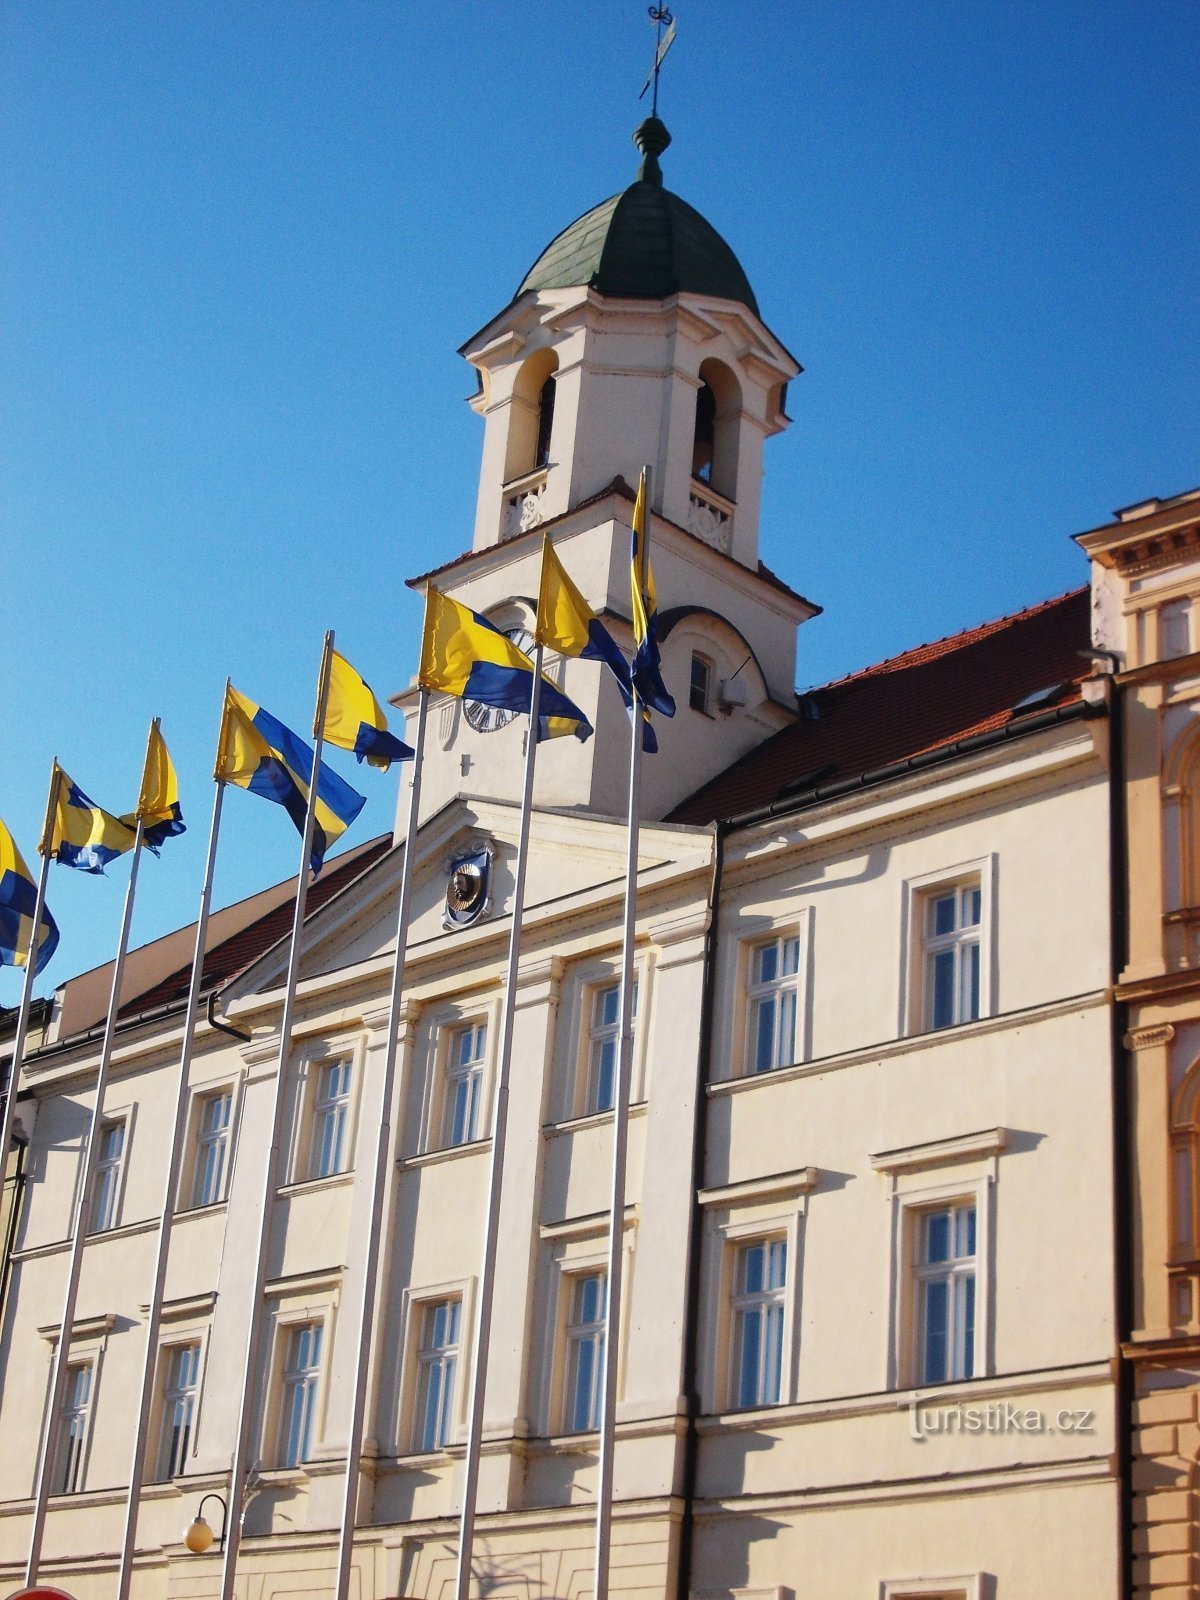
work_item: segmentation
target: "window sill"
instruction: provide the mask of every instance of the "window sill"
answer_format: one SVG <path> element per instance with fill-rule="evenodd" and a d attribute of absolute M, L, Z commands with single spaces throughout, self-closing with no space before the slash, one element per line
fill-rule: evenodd
<path fill-rule="evenodd" d="M 203 1204 L 192 1204 L 182 1207 L 177 1207 L 173 1215 L 173 1226 L 185 1218 L 203 1217 L 226 1210 L 228 1206 L 228 1196 Z"/>
<path fill-rule="evenodd" d="M 490 1137 L 485 1138 L 420 1153 L 414 1156 L 399 1159 L 396 1164 L 401 1170 L 418 1169 L 475 1154 L 490 1149 L 491 1143 Z"/>
<path fill-rule="evenodd" d="M 567 1118 L 561 1121 L 543 1124 L 542 1131 L 544 1137 L 551 1137 L 578 1132 L 593 1126 L 604 1126 L 613 1122 L 614 1114 L 612 1109 Z M 647 1102 L 643 1100 L 630 1103 L 629 1112 L 630 1116 L 647 1114 Z"/>
<path fill-rule="evenodd" d="M 289 1197 L 350 1185 L 353 1181 L 354 1173 L 352 1168 L 344 1172 L 316 1178 L 297 1180 L 280 1186 L 277 1192 L 279 1197 Z"/>

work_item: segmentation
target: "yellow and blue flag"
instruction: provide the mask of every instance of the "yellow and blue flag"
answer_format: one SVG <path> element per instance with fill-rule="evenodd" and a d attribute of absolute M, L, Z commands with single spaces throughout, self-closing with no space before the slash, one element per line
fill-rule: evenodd
<path fill-rule="evenodd" d="M 181 835 L 186 829 L 182 817 L 175 770 L 157 722 L 151 725 L 137 809 L 120 820 L 132 828 L 140 821 L 143 825 L 143 842 L 157 855 L 164 839 Z"/>
<path fill-rule="evenodd" d="M 36 885 L 7 827 L 0 820 L 0 965 L 24 966 L 28 964 L 33 943 L 33 923 L 37 893 Z M 36 977 L 53 956 L 59 942 L 59 930 L 48 909 L 43 906 L 33 970 Z"/>
<path fill-rule="evenodd" d="M 388 731 L 387 719 L 371 689 L 349 662 L 336 651 L 331 651 L 329 688 L 324 723 L 324 737 L 331 745 L 353 752 L 358 760 L 387 772 L 392 761 L 411 759 L 414 753 L 410 747 Z"/>
<path fill-rule="evenodd" d="M 612 637 L 588 605 L 558 559 L 548 538 L 544 537 L 536 630 L 537 641 L 562 655 L 601 662 L 608 666 L 615 679 L 624 704 L 632 712 L 634 703 L 630 665 Z M 649 718 L 643 708 L 643 749 L 649 753 L 657 752 L 657 739 Z"/>
<path fill-rule="evenodd" d="M 425 622 L 419 676 L 421 687 L 519 713 L 530 711 L 534 669 L 531 659 L 488 620 L 430 586 L 427 590 Z M 584 715 L 543 673 L 541 681 L 537 741 L 572 734 L 584 742 L 594 731 Z"/>
<path fill-rule="evenodd" d="M 302 836 L 305 824 L 314 751 L 306 742 L 262 708 L 228 685 L 226 692 L 215 778 L 238 786 L 283 806 Z M 325 763 L 319 766 L 310 863 L 314 874 L 320 871 L 326 852 L 358 815 L 366 800 Z"/>
<path fill-rule="evenodd" d="M 675 714 L 675 702 L 662 680 L 659 642 L 656 592 L 650 564 L 646 526 L 646 476 L 642 471 L 633 514 L 631 560 L 631 590 L 634 636 L 636 649 L 632 670 L 633 681 L 638 697 L 646 705 L 668 717 Z"/>
<path fill-rule="evenodd" d="M 95 804 L 70 778 L 62 769 L 58 768 L 49 849 L 38 848 L 58 862 L 91 873 L 102 873 L 107 864 L 132 848 L 135 842 L 135 827 Z"/>

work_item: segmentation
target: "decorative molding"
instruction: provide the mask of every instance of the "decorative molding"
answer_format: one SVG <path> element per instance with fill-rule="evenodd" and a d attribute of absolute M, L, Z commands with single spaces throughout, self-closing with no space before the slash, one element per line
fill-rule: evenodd
<path fill-rule="evenodd" d="M 314 1271 L 298 1273 L 272 1279 L 264 1285 L 264 1295 L 270 1297 L 280 1297 L 315 1291 L 326 1293 L 340 1288 L 346 1269 L 344 1264 Z"/>
<path fill-rule="evenodd" d="M 256 1036 L 238 1047 L 239 1053 L 245 1063 L 252 1068 L 278 1062 L 280 1046 L 280 1037 L 277 1029 L 270 1032 Z"/>
<path fill-rule="evenodd" d="M 1127 1049 L 1138 1051 L 1153 1048 L 1171 1043 L 1175 1037 L 1175 1027 L 1169 1023 L 1132 1029 L 1124 1035 L 1124 1044 Z"/>
<path fill-rule="evenodd" d="M 996 1127 L 955 1137 L 874 1154 L 869 1157 L 873 1170 L 887 1174 L 937 1167 L 997 1155 L 1006 1148 L 1008 1131 L 1005 1127 Z"/>
<path fill-rule="evenodd" d="M 650 924 L 648 931 L 651 941 L 661 949 L 687 940 L 704 936 L 710 926 L 710 915 L 708 906 L 690 910 L 683 914 Z"/>
<path fill-rule="evenodd" d="M 163 1320 L 210 1316 L 215 1308 L 217 1297 L 216 1290 L 200 1294 L 163 1301 L 160 1313 Z M 150 1307 L 148 1303 L 142 1303 L 139 1308 L 143 1315 L 148 1314 Z"/>
<path fill-rule="evenodd" d="M 112 1331 L 118 1319 L 116 1313 L 110 1313 L 77 1319 L 71 1324 L 70 1341 L 104 1338 Z M 61 1322 L 39 1326 L 38 1332 L 45 1341 L 53 1346 L 57 1344 L 61 1334 Z"/>
<path fill-rule="evenodd" d="M 371 1035 L 386 1034 L 390 1019 L 390 1005 L 385 1005 L 362 1013 L 362 1024 Z M 401 1037 L 411 1029 L 419 1019 L 422 1008 L 421 1004 L 411 997 L 404 997 L 399 1007 L 398 1018 L 402 1031 Z"/>
<path fill-rule="evenodd" d="M 568 1238 L 585 1238 L 609 1233 L 609 1211 L 604 1211 L 584 1217 L 540 1225 L 539 1235 L 542 1240 L 554 1240 Z M 626 1229 L 637 1227 L 639 1206 L 634 1203 L 624 1206 L 622 1227 Z"/>
<path fill-rule="evenodd" d="M 747 1180 L 699 1192 L 699 1202 L 703 1207 L 740 1205 L 810 1193 L 816 1187 L 821 1169 L 809 1166 L 792 1172 Z"/>
<path fill-rule="evenodd" d="M 687 531 L 709 546 L 726 555 L 730 553 L 732 538 L 732 508 L 719 497 L 705 490 L 699 490 L 694 483 L 689 492 L 689 503 L 686 523 Z"/>

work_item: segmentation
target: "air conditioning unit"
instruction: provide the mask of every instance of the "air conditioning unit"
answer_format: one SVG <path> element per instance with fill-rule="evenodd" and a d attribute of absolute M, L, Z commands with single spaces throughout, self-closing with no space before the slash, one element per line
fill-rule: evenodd
<path fill-rule="evenodd" d="M 734 678 L 720 681 L 717 699 L 719 708 L 722 712 L 729 713 L 735 708 L 746 706 L 748 697 L 745 685 L 740 679 Z"/>

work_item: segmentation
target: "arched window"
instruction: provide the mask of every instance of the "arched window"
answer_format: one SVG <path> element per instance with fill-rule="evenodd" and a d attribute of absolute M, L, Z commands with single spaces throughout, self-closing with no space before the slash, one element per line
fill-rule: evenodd
<path fill-rule="evenodd" d="M 692 477 L 697 481 L 709 485 L 718 494 L 732 501 L 736 500 L 739 432 L 742 401 L 741 389 L 733 372 L 721 362 L 710 358 L 702 363 L 699 370 L 700 383 L 697 390 L 693 445 Z"/>
<path fill-rule="evenodd" d="M 557 357 L 553 350 L 544 348 L 537 351 L 523 364 L 514 381 L 507 439 L 504 479 L 506 483 L 549 465 L 555 400 Z"/>
<path fill-rule="evenodd" d="M 711 483 L 715 434 L 716 400 L 710 385 L 704 381 L 697 394 L 692 467 L 692 477 L 704 483 Z"/>
<path fill-rule="evenodd" d="M 547 466 L 549 462 L 554 410 L 556 382 L 555 376 L 552 372 L 545 380 L 540 391 L 538 401 L 538 423 L 534 467 L 539 468 Z"/>

